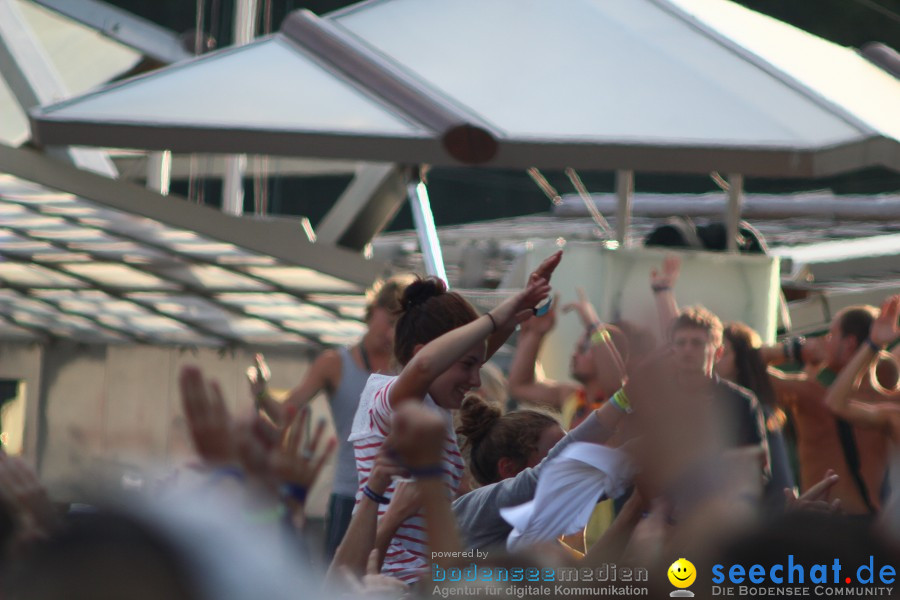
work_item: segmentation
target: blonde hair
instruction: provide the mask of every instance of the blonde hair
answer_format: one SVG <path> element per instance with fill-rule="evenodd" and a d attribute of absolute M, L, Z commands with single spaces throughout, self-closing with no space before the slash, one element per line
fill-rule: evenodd
<path fill-rule="evenodd" d="M 382 308 L 393 314 L 401 312 L 401 305 L 400 300 L 407 286 L 415 280 L 415 275 L 407 274 L 409 275 L 395 275 L 386 280 L 379 280 L 374 283 L 371 288 L 367 290 L 366 295 L 367 302 L 365 310 L 365 322 L 370 320 L 374 308 Z"/>

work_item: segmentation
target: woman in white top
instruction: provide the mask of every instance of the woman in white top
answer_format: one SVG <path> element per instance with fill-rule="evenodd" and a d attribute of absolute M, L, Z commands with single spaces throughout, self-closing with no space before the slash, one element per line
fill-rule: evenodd
<path fill-rule="evenodd" d="M 525 289 L 482 316 L 459 294 L 447 291 L 445 284 L 436 278 L 415 281 L 407 287 L 401 300 L 402 312 L 396 326 L 394 355 L 403 370 L 396 376 L 372 374 L 361 397 L 350 438 L 354 445 L 359 481 L 358 501 L 380 502 L 379 518 L 384 514 L 386 501 L 394 494 L 393 483 L 382 496 L 367 489 L 368 477 L 378 452 L 391 430 L 393 410 L 405 401 L 419 401 L 441 414 L 446 424 L 442 462 L 435 465 L 408 465 L 412 477 L 443 477 L 450 495 L 456 492 L 464 467 L 449 411 L 459 408 L 467 392 L 480 386 L 479 371 L 483 363 L 503 344 L 519 322 L 532 316 L 534 307 L 549 296 L 551 274 L 562 258 L 559 251 L 542 263 L 531 275 Z M 379 529 L 380 543 L 385 547 L 383 573 L 411 583 L 420 579 L 428 564 L 427 545 L 422 517 L 418 514 L 403 521 L 394 531 Z"/>

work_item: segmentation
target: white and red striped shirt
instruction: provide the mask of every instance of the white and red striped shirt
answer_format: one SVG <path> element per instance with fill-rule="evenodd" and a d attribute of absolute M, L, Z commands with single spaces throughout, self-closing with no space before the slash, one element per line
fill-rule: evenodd
<path fill-rule="evenodd" d="M 361 396 L 349 441 L 353 443 L 359 482 L 356 498 L 357 505 L 363 497 L 362 488 L 366 484 L 379 449 L 391 430 L 393 412 L 388 399 L 390 387 L 397 377 L 378 374 L 373 374 L 369 378 Z M 424 519 L 420 513 L 403 522 L 392 539 L 385 555 L 382 573 L 400 579 L 406 583 L 412 583 L 422 578 L 429 570 L 428 550 Z M 438 407 L 430 397 L 426 395 L 424 405 L 440 413 L 446 422 L 443 457 L 444 481 L 451 496 L 455 496 L 460 484 L 464 468 L 464 461 L 460 453 L 451 415 L 448 410 Z M 383 495 L 389 498 L 393 496 L 395 485 L 393 480 Z M 386 510 L 387 505 L 379 505 L 379 520 Z"/>

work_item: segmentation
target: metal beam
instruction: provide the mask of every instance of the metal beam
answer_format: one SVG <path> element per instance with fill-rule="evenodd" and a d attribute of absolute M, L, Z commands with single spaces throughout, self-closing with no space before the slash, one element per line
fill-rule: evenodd
<path fill-rule="evenodd" d="M 333 245 L 312 243 L 306 238 L 299 225 L 278 220 L 268 221 L 226 215 L 215 209 L 189 203 L 185 199 L 173 196 L 162 197 L 143 187 L 121 181 L 114 181 L 50 159 L 33 150 L 12 148 L 0 143 L 0 172 L 4 172 L 46 187 L 78 195 L 96 203 L 155 220 L 171 226 L 195 232 L 205 237 L 229 243 L 260 254 L 271 256 L 288 264 L 310 268 L 362 286 L 369 285 L 383 270 L 383 265 L 363 258 L 360 254 Z"/>
<path fill-rule="evenodd" d="M 630 227 L 634 184 L 634 173 L 630 170 L 617 170 L 615 176 L 617 200 L 618 200 L 616 223 L 617 240 L 621 247 L 628 247 L 629 243 L 629 239 L 628 235 Z"/>
<path fill-rule="evenodd" d="M 727 250 L 730 252 L 737 252 L 738 248 L 737 244 L 739 232 L 739 226 L 743 197 L 743 175 L 739 174 L 728 174 L 729 187 L 728 192 L 728 210 L 726 218 L 726 228 Z"/>
<path fill-rule="evenodd" d="M 445 270 L 441 248 L 431 208 L 426 185 L 421 181 L 417 183 L 413 181 L 407 184 L 407 191 L 420 244 L 427 274 L 442 279 L 449 286 L 449 282 Z"/>
<path fill-rule="evenodd" d="M 170 64 L 194 56 L 183 45 L 177 34 L 152 22 L 99 0 L 32 0 L 37 4 L 54 11 L 91 28 L 108 37 L 137 50 L 155 60 L 165 64 Z"/>
<path fill-rule="evenodd" d="M 148 153 L 146 171 L 146 182 L 147 188 L 152 190 L 163 196 L 167 196 L 170 190 L 172 163 L 172 153 L 168 151 Z"/>
<path fill-rule="evenodd" d="M 361 252 L 367 244 L 388 225 L 400 208 L 406 197 L 404 169 L 392 164 L 364 164 L 358 169 L 354 178 L 316 228 L 317 241 L 335 244 Z"/>
<path fill-rule="evenodd" d="M 51 104 L 69 96 L 67 89 L 31 29 L 12 0 L 0 0 L 0 71 L 21 108 L 26 114 L 32 108 L 47 104 Z M 112 162 L 103 151 L 90 149 L 55 148 L 49 151 L 83 169 L 87 169 L 114 179 L 118 174 Z"/>

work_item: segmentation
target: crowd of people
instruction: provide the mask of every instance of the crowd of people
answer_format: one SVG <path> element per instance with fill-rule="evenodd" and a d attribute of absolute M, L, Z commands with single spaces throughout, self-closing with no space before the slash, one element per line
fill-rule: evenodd
<path fill-rule="evenodd" d="M 900 295 L 889 298 L 879 307 L 849 307 L 835 315 L 828 334 L 815 338 L 791 337 L 768 347 L 746 323 L 725 323 L 703 306 L 679 307 L 674 292 L 681 268 L 677 256 L 668 256 L 647 282 L 659 313 L 658 335 L 643 324 L 602 322 L 582 290 L 552 290 L 552 275 L 564 257 L 561 251 L 547 258 L 529 277 L 524 288 L 484 314 L 437 278 L 388 279 L 371 297 L 365 315 L 367 331 L 355 346 L 323 351 L 284 399 L 269 392 L 269 369 L 261 355 L 247 373 L 256 409 L 252 415 L 230 415 L 221 388 L 193 366 L 180 372 L 181 400 L 200 465 L 177 483 L 133 495 L 101 490 L 78 506 L 54 504 L 25 460 L 0 453 L 0 530 L 3 542 L 2 584 L 6 597 L 28 599 L 57 597 L 280 598 L 435 595 L 448 586 L 471 590 L 499 586 L 502 594 L 523 597 L 505 582 L 445 577 L 472 564 L 488 569 L 620 566 L 653 574 L 643 585 L 660 594 L 672 590 L 665 573 L 674 560 L 688 556 L 699 573 L 709 574 L 712 563 L 761 564 L 788 553 L 798 562 L 875 557 L 883 564 L 898 563 L 900 543 L 900 349 Z M 543 341 L 566 312 L 578 319 L 584 331 L 572 344 L 570 383 L 543 378 L 538 359 Z M 337 456 L 323 548 L 306 536 L 306 495 L 329 460 Z M 507 382 L 483 386 L 484 365 L 518 331 Z M 323 422 L 312 424 L 307 404 L 322 391 L 328 396 L 337 436 L 328 440 Z M 576 301 L 561 305 L 559 295 L 575 293 Z M 697 586 L 694 595 L 707 596 L 709 586 Z"/>

